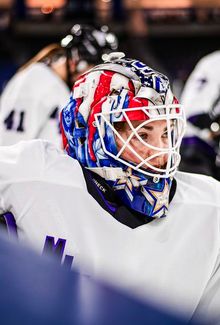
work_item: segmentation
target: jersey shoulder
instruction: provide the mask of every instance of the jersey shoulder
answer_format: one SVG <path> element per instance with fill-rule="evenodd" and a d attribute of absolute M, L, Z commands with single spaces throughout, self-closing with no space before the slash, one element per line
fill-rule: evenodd
<path fill-rule="evenodd" d="M 216 51 L 202 58 L 196 65 L 194 69 L 189 76 L 184 86 L 183 90 L 181 94 L 180 102 L 185 106 L 186 116 L 188 117 L 199 114 L 209 112 L 213 104 L 219 96 L 219 83 L 220 63 L 220 51 Z"/>
<path fill-rule="evenodd" d="M 218 84 L 218 71 L 220 71 L 219 65 L 220 59 L 220 51 L 215 51 L 201 58 L 197 63 L 189 78 L 189 81 L 192 82 L 192 83 L 200 78 L 204 78 L 206 82 L 206 84 L 213 84 L 213 82 L 217 82 Z"/>
<path fill-rule="evenodd" d="M 210 71 L 215 71 L 216 66 L 218 68 L 219 63 L 220 59 L 220 51 L 218 50 L 208 54 L 200 59 L 196 66 L 199 68 L 207 68 L 212 70 Z M 214 65 L 217 64 L 217 66 Z"/>
<path fill-rule="evenodd" d="M 22 141 L 14 145 L 8 146 L 0 146 L 0 181 L 3 183 L 7 183 L 11 184 L 16 182 L 33 181 L 49 182 L 56 184 L 64 184 L 67 186 L 78 187 L 86 189 L 86 185 L 80 165 L 76 160 L 70 157 L 62 150 L 50 142 L 40 139 L 35 139 L 37 140 Z"/>
<path fill-rule="evenodd" d="M 64 96 L 66 101 L 68 100 L 69 96 L 69 92 L 68 88 L 62 79 L 48 67 L 42 63 L 34 63 L 25 69 L 17 72 L 7 84 L 2 94 L 1 101 L 6 102 L 12 102 L 12 101 L 31 98 L 32 102 L 35 97 L 37 101 L 43 100 L 47 100 L 47 96 L 45 99 L 44 95 L 50 93 L 53 97 Z M 4 108 L 4 105 L 1 106 Z"/>
<path fill-rule="evenodd" d="M 9 146 L 0 146 L 0 178 L 2 182 L 9 180 L 12 182 L 17 181 L 23 179 L 34 178 L 32 177 L 38 178 L 42 174 L 44 162 L 44 146 L 43 141 L 39 140 L 33 140 L 31 141 L 22 141 L 17 144 Z"/>
<path fill-rule="evenodd" d="M 39 83 L 39 81 L 42 82 L 45 86 L 46 82 L 49 88 L 50 84 L 57 84 L 67 91 L 69 94 L 68 88 L 63 80 L 49 67 L 43 63 L 38 62 L 33 64 L 28 67 L 26 72 L 25 72 L 27 75 L 34 76 Z"/>
<path fill-rule="evenodd" d="M 178 171 L 175 176 L 177 183 L 177 197 L 183 202 L 190 202 L 193 204 L 198 204 L 207 205 L 220 208 L 219 196 L 220 190 L 220 183 L 212 177 L 210 176 L 192 173 L 182 172 Z"/>
<path fill-rule="evenodd" d="M 36 63 L 29 67 L 29 74 L 32 79 L 34 76 L 33 83 L 33 87 L 38 87 L 38 92 L 40 91 L 42 95 L 42 101 L 44 105 L 49 105 L 56 104 L 60 108 L 62 108 L 69 102 L 70 92 L 65 82 L 49 67 L 42 63 Z"/>

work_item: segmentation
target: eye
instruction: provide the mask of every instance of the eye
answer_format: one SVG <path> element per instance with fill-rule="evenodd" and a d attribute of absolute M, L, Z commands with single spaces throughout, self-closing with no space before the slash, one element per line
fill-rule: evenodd
<path fill-rule="evenodd" d="M 168 138 L 168 130 L 166 129 L 163 134 L 162 137 L 163 138 Z M 173 123 L 170 127 L 170 133 L 172 137 L 174 130 L 174 126 Z"/>
<path fill-rule="evenodd" d="M 139 134 L 139 136 L 141 139 L 146 141 L 148 138 L 148 134 L 146 133 L 143 133 Z"/>
<path fill-rule="evenodd" d="M 168 131 L 167 130 L 162 134 L 162 138 L 168 138 Z"/>

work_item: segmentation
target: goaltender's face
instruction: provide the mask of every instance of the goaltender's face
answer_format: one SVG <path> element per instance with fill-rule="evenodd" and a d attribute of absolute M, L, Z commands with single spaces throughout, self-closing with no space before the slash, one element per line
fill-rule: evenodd
<path fill-rule="evenodd" d="M 155 121 L 145 124 L 137 130 L 137 134 L 142 140 L 150 145 L 158 148 L 158 150 L 149 147 L 144 145 L 136 135 L 133 135 L 130 140 L 129 143 L 132 149 L 139 155 L 144 159 L 149 157 L 160 152 L 159 149 L 164 148 L 168 148 L 168 139 L 167 122 L 164 120 L 158 120 L 160 121 Z M 120 122 L 114 124 L 115 128 L 124 140 L 126 141 L 133 131 L 130 127 L 127 122 Z M 135 163 L 137 166 L 141 161 L 127 146 L 119 157 L 129 162 Z M 165 153 L 153 158 L 148 161 L 152 166 L 159 168 L 163 168 L 167 161 L 167 155 Z M 118 153 L 123 146 L 123 142 L 116 134 L 115 138 L 118 151 Z M 136 128 L 145 121 L 132 121 L 133 128 Z M 142 168 L 149 168 L 145 163 Z M 172 121 L 170 127 L 172 131 L 173 126 L 173 122 Z"/>

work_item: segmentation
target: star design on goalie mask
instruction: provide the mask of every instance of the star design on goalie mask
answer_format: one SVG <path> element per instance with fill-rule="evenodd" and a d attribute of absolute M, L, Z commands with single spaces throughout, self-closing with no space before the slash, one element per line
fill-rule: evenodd
<path fill-rule="evenodd" d="M 126 176 L 122 177 L 119 179 L 117 181 L 114 186 L 114 190 L 118 190 L 125 189 L 131 201 L 133 200 L 133 195 L 132 193 L 133 187 L 137 187 L 141 184 L 138 182 L 142 179 L 140 177 L 133 175 L 133 171 L 131 167 L 128 167 L 126 171 Z"/>
<path fill-rule="evenodd" d="M 142 187 L 142 192 L 148 201 L 152 206 L 154 206 L 153 210 L 153 214 L 155 214 L 159 211 L 164 207 L 164 211 L 168 209 L 169 196 L 169 192 L 170 188 L 168 183 L 166 179 L 165 182 L 165 183 L 162 191 L 143 188 Z"/>

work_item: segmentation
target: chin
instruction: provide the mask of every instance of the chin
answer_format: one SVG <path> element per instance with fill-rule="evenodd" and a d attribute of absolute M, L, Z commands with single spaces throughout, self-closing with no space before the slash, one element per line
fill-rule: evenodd
<path fill-rule="evenodd" d="M 156 171 L 152 168 L 151 168 L 148 166 L 143 166 L 142 169 L 146 171 L 151 172 L 153 174 L 158 175 L 156 174 L 160 174 L 163 172 Z M 166 170 L 166 164 L 164 165 L 156 165 L 152 167 L 158 168 L 164 170 Z"/>

